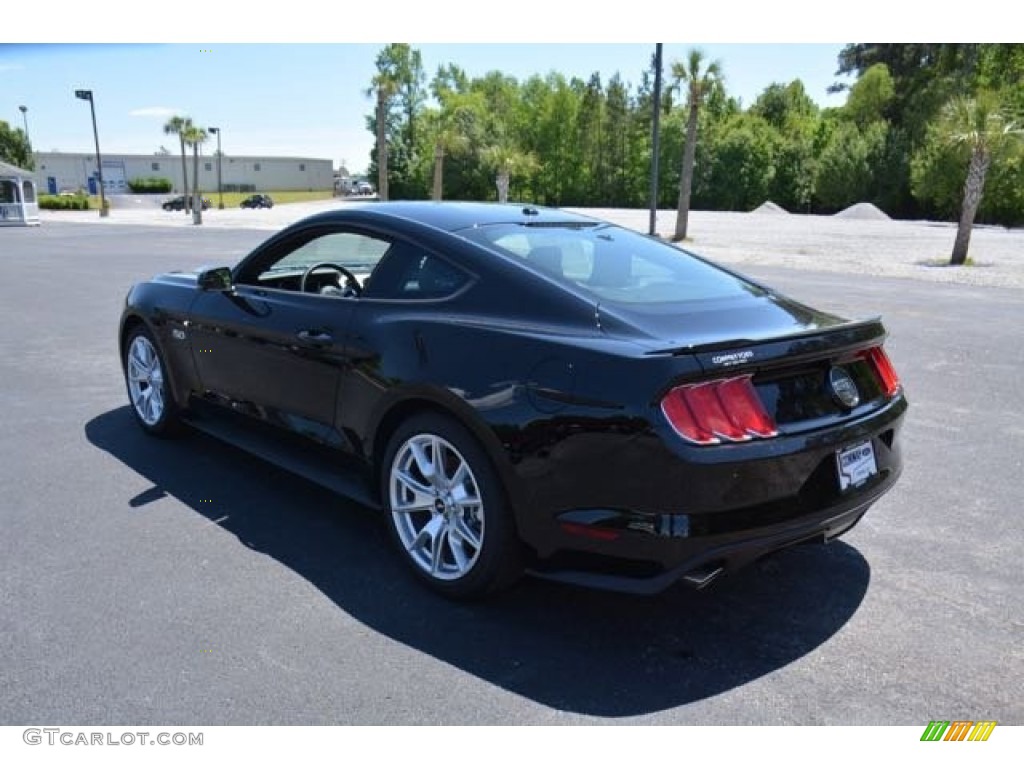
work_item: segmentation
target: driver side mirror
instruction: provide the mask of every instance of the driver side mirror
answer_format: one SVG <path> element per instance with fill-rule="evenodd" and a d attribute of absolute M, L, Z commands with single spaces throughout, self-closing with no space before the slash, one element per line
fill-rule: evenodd
<path fill-rule="evenodd" d="M 202 268 L 198 274 L 197 281 L 198 289 L 206 291 L 230 291 L 233 287 L 233 279 L 230 267 L 214 267 L 212 268 Z"/>

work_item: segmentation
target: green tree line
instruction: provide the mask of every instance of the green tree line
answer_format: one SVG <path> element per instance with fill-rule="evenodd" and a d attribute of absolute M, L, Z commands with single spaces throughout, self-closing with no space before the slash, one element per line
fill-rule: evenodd
<path fill-rule="evenodd" d="M 973 146 L 949 121 L 953 102 L 981 95 L 1008 130 L 1024 107 L 1024 44 L 850 44 L 838 56 L 837 73 L 856 76 L 842 107 L 819 109 L 800 80 L 769 85 L 749 106 L 728 93 L 728 62 L 706 62 L 713 75 L 701 83 L 690 206 L 705 210 L 751 210 L 769 199 L 793 212 L 832 213 L 858 202 L 871 202 L 894 217 L 954 220 L 960 216 Z M 417 49 L 394 43 L 378 52 L 376 76 L 367 91 L 375 107 L 366 124 L 376 138 L 369 173 L 374 180 L 385 167 L 387 196 L 393 199 L 428 198 L 494 200 L 503 196 L 498 181 L 504 177 L 508 198 L 558 206 L 644 207 L 649 203 L 653 67 L 640 68 L 634 82 L 617 73 L 605 81 L 597 72 L 585 80 L 552 72 L 521 81 L 497 71 L 471 78 L 454 62 L 428 75 Z M 679 201 L 681 171 L 693 96 L 687 62 L 668 62 L 662 103 L 659 208 L 675 208 Z M 1024 223 L 1024 142 L 993 141 L 976 220 L 1011 225 Z M 386 163 L 379 163 L 381 141 L 387 148 Z"/>

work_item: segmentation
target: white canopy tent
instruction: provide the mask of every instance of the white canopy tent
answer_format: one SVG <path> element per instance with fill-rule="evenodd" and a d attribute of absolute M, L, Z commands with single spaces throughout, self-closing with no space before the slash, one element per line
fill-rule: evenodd
<path fill-rule="evenodd" d="M 40 222 L 38 199 L 32 172 L 0 161 L 0 226 L 38 226 Z"/>

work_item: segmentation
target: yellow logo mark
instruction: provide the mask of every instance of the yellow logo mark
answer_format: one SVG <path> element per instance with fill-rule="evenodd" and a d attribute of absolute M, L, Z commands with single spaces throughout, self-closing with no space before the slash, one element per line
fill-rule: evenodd
<path fill-rule="evenodd" d="M 970 741 L 987 741 L 996 725 L 996 721 L 978 721 L 967 738 Z"/>

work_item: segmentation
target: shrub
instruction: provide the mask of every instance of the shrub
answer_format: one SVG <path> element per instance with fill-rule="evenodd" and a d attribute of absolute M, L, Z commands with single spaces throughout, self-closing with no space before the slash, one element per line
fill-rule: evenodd
<path fill-rule="evenodd" d="M 160 177 L 135 178 L 128 182 L 129 189 L 134 193 L 149 194 L 165 194 L 171 192 L 173 186 L 171 180 Z"/>
<path fill-rule="evenodd" d="M 40 195 L 38 199 L 38 204 L 41 209 L 55 210 L 89 210 L 90 206 L 88 197 L 84 195 L 65 196 L 51 195 Z"/>

